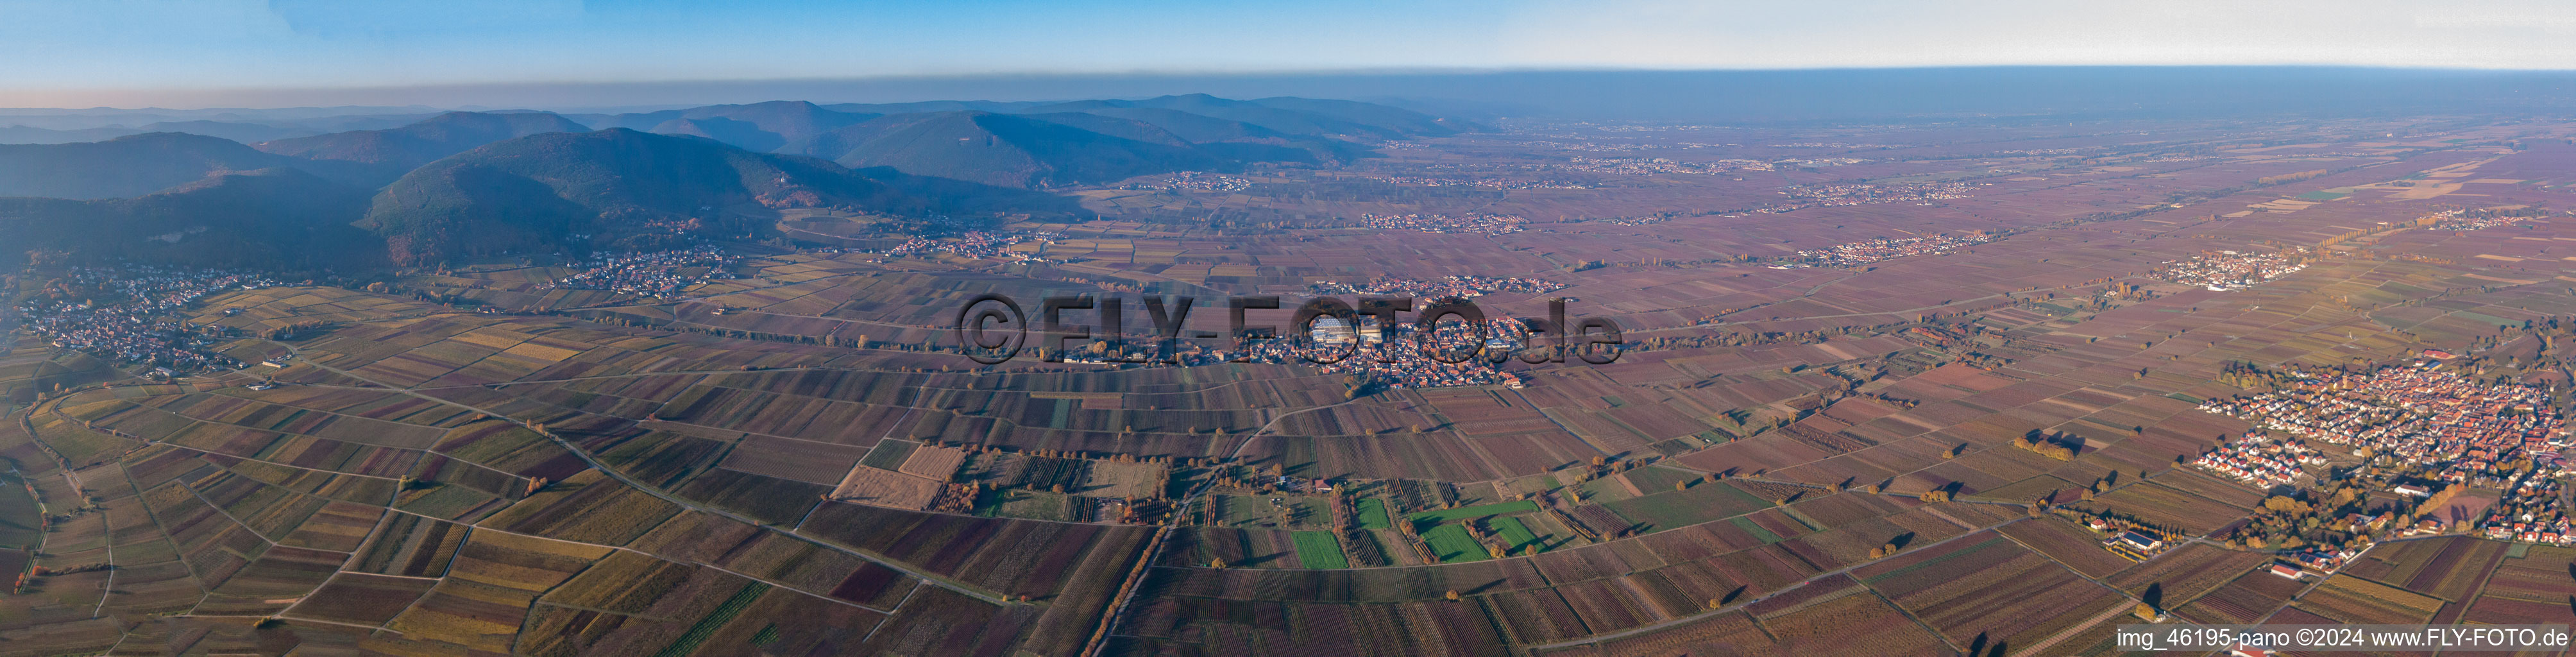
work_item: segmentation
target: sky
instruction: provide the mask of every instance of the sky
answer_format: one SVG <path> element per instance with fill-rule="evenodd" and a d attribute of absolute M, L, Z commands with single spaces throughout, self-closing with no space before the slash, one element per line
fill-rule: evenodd
<path fill-rule="evenodd" d="M 2310 64 L 2491 69 L 2576 69 L 2576 3 L 2563 0 L 2471 0 L 2437 3 L 2378 0 L 1950 0 L 1710 0 L 1244 1 L 1096 0 L 981 0 L 797 2 L 622 0 L 0 0 L 0 103 L 0 107 L 191 106 L 254 103 L 268 91 L 281 100 L 367 104 L 420 96 L 395 90 L 426 87 L 1004 75 L 1159 74 L 1570 69 L 1748 69 L 1994 65 Z"/>

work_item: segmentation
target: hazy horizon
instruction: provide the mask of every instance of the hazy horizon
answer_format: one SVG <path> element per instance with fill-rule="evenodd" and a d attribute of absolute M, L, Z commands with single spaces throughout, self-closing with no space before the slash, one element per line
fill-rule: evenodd
<path fill-rule="evenodd" d="M 442 3 L 233 0 L 173 4 L 129 2 L 65 3 L 0 0 L 13 20 L 0 27 L 0 53 L 21 64 L 0 72 L 0 105 L 23 107 L 185 107 L 415 104 L 418 94 L 574 85 L 699 86 L 746 83 L 1024 79 L 1267 77 L 1550 71 L 1747 71 L 2004 66 L 2338 66 L 2497 71 L 2575 70 L 2576 5 L 2496 0 L 2433 8 L 2389 2 L 2333 3 L 2121 2 L 2071 6 L 2010 0 L 1934 5 L 1869 0 L 1790 6 L 1738 2 L 1692 3 L 1660 0 L 1263 4 L 1214 6 L 1161 2 L 1126 3 L 993 1 L 959 6 L 777 2 L 708 7 L 651 0 L 466 1 Z M 713 98 L 600 99 L 589 106 L 703 103 Z M 422 105 L 515 105 L 451 95 Z M 1104 95 L 1065 90 L 1064 98 Z"/>
<path fill-rule="evenodd" d="M 834 79 L 492 84 L 342 89 L 256 90 L 217 93 L 180 106 L 0 107 L 0 126 L 16 117 L 87 116 L 97 120 L 53 124 L 53 128 L 200 118 L 265 120 L 466 110 L 532 110 L 565 113 L 610 113 L 785 100 L 822 104 L 963 101 L 1041 102 L 1199 94 L 1241 99 L 1282 96 L 1362 100 L 1478 120 L 1506 117 L 1593 120 L 1834 121 L 1956 117 L 2347 116 L 2410 112 L 2556 111 L 2576 108 L 2576 71 L 2518 71 L 2320 66 L 2003 66 L 1738 70 L 1655 70 L 1371 71 L 1303 74 L 914 76 Z"/>

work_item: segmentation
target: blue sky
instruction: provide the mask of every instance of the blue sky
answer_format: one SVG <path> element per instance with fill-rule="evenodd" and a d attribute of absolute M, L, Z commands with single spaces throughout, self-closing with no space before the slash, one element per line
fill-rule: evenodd
<path fill-rule="evenodd" d="M 2019 64 L 2333 64 L 2486 68 L 2576 69 L 2576 1 L 2478 0 L 2442 4 L 2383 0 L 2123 0 L 1783 1 L 1567 0 L 1238 2 L 957 0 L 913 2 L 750 2 L 646 0 L 0 0 L 0 98 L 0 106 L 131 104 L 211 89 L 406 87 L 419 85 L 1134 72 L 1204 73 L 1384 69 L 1671 68 L 1779 68 Z"/>

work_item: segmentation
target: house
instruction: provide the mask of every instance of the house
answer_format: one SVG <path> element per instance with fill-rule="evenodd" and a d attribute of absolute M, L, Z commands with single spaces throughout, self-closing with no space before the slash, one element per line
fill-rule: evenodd
<path fill-rule="evenodd" d="M 2162 541 L 2135 530 L 2128 530 L 2118 535 L 2117 540 L 2141 551 L 2152 551 L 2161 547 Z"/>
<path fill-rule="evenodd" d="M 2272 574 L 2293 580 L 2299 580 L 2306 574 L 2300 569 L 2283 564 L 2274 564 L 2269 568 Z"/>

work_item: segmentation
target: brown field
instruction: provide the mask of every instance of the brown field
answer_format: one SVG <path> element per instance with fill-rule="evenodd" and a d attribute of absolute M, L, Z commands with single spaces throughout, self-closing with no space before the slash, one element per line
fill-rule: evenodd
<path fill-rule="evenodd" d="M 852 468 L 831 493 L 832 499 L 887 507 L 917 510 L 928 508 L 940 493 L 940 485 L 937 481 L 858 464 Z"/>
<path fill-rule="evenodd" d="M 1085 495 L 1102 497 L 1143 499 L 1161 497 L 1164 493 L 1162 486 L 1168 475 L 1169 468 L 1161 464 L 1144 462 L 1111 462 L 1103 461 L 1090 464 L 1086 471 L 1086 478 L 1076 490 Z"/>
<path fill-rule="evenodd" d="M 2326 617 L 2349 623 L 2412 624 L 2427 622 L 2443 603 L 2440 599 L 2348 575 L 2339 575 L 2329 578 L 2297 603 L 2299 607 Z"/>
<path fill-rule="evenodd" d="M 2174 611 L 2180 615 L 2203 622 L 2221 624 L 2253 624 L 2288 602 L 2290 598 L 2306 587 L 2306 583 L 2277 576 L 2265 568 L 2258 568 L 2239 576 L 2228 584 L 2190 601 Z M 2169 607 L 2180 598 L 2167 598 Z"/>
<path fill-rule="evenodd" d="M 554 484 L 510 506 L 486 520 L 487 524 L 512 531 L 535 534 L 563 540 L 616 545 L 633 539 L 680 511 L 677 506 L 610 479 L 594 470 L 585 470 L 570 479 Z"/>
<path fill-rule="evenodd" d="M 2052 516 L 2007 525 L 1999 529 L 2002 533 L 2065 566 L 2089 577 L 2100 578 L 2130 567 L 2133 563 L 2103 548 L 2103 537 L 2087 528 L 2057 517 Z"/>
<path fill-rule="evenodd" d="M 897 471 L 910 475 L 938 482 L 949 482 L 968 457 L 964 451 L 949 447 L 925 446 L 912 451 Z"/>
<path fill-rule="evenodd" d="M 2123 603 L 2126 598 L 2084 580 L 2049 559 L 2028 550 L 2000 535 L 1982 532 L 1915 554 L 1855 570 L 1863 582 L 1961 644 L 1979 635 L 2021 646 L 2043 639 L 2113 605 Z"/>
<path fill-rule="evenodd" d="M 2131 515 L 2150 523 L 2199 535 L 2214 531 L 2251 510 L 2185 492 L 2150 481 L 2118 487 L 2108 494 L 2070 505 L 2080 509 Z"/>
<path fill-rule="evenodd" d="M 2134 595 L 2142 595 L 2153 586 L 2169 600 L 2188 600 L 2225 583 L 2270 560 L 2262 555 L 2233 551 L 2196 543 L 2172 549 L 2148 561 L 2139 563 L 2102 580 Z"/>
<path fill-rule="evenodd" d="M 786 242 L 724 243 L 744 272 L 670 299 L 541 287 L 576 270 L 539 258 L 477 258 L 393 275 L 386 294 L 315 284 L 215 294 L 172 317 L 254 333 L 308 321 L 330 325 L 291 339 L 225 339 L 216 351 L 289 364 L 145 385 L 131 368 L 20 336 L 0 342 L 0 450 L 25 501 L 0 501 L 0 534 L 44 544 L 28 565 L 116 567 L 30 578 L 24 594 L 0 596 L 1 653 L 654 655 L 691 640 L 696 654 L 1063 655 L 1243 655 L 2101 654 L 2132 595 L 2153 599 L 2186 622 L 2570 622 L 2571 551 L 2449 536 L 2383 542 L 2314 593 L 2259 569 L 2273 557 L 2195 541 L 2131 564 L 2061 515 L 2029 516 L 2035 499 L 2207 535 L 2245 519 L 2267 493 L 2174 464 L 2248 425 L 2191 407 L 2246 392 L 2217 376 L 2223 367 L 2401 362 L 2434 347 L 2470 355 L 2491 374 L 2563 387 L 2539 336 L 2511 325 L 2576 315 L 2576 298 L 2546 281 L 2576 280 L 2562 204 L 2576 130 L 2548 121 L 2373 116 L 2250 122 L 2188 119 L 1707 126 L 1522 122 L 1441 138 L 1372 140 L 1373 158 L 1235 172 L 1231 189 L 1153 189 L 1169 176 L 1049 188 L 1098 218 L 1005 217 L 992 231 L 1060 233 L 1010 247 L 1032 261 L 882 252 L 911 238 L 897 218 L 809 208 L 777 213 Z M 1400 387 L 1300 364 L 964 363 L 944 322 L 971 295 L 1306 294 L 1320 281 L 1425 280 L 1466 273 L 1532 277 L 1557 290 L 1478 296 L 1493 314 L 1536 317 L 1561 295 L 1574 316 L 1616 318 L 1633 347 L 1614 364 L 1505 365 L 1519 386 Z M 1330 526 L 1329 497 L 1262 488 L 1277 476 L 1327 479 L 1403 514 L 1531 499 L 1548 507 L 1443 530 L 1530 531 L 1536 554 L 1426 565 L 1392 527 L 1351 534 L 1359 568 L 1306 570 L 1291 534 Z M 2224 293 L 2148 275 L 2197 253 L 2320 242 L 2458 207 L 2528 213 L 2494 229 L 2387 232 L 2336 243 L 2298 274 Z M 1998 238 L 1939 252 L 1849 263 L 1799 255 L 1873 239 L 1980 234 Z M 1361 214 L 1513 215 L 1518 233 L 1363 228 Z M 930 511 L 950 480 L 1010 490 L 989 517 Z M 2009 445 L 2037 430 L 2078 448 L 2067 461 Z M 55 271 L 13 277 L 12 294 L 45 294 Z M 2505 500 L 2472 492 L 2442 514 L 2473 514 Z M 1162 525 L 1112 524 L 1123 498 Z M 1228 329 L 1226 313 L 1201 307 L 1189 329 Z M 1159 497 L 1213 488 L 1170 515 Z M 1252 310 L 1252 323 L 1285 323 L 1293 310 Z"/>
<path fill-rule="evenodd" d="M 293 607 L 284 611 L 282 615 L 367 625 L 380 624 L 390 620 L 411 605 L 436 584 L 436 580 L 390 577 L 345 572 L 322 586 Z"/>

